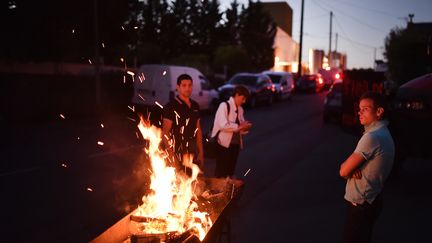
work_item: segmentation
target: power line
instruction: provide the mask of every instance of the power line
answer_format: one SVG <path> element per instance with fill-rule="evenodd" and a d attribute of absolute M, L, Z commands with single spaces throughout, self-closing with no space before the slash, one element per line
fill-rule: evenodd
<path fill-rule="evenodd" d="M 305 20 L 303 21 L 309 21 L 324 18 L 322 17 L 326 17 L 329 15 L 327 14 L 320 14 L 322 15 L 317 15 L 309 17 L 305 17 Z M 299 22 L 299 20 L 295 20 L 297 21 L 293 21 L 293 24 Z"/>
<path fill-rule="evenodd" d="M 329 37 L 327 36 L 322 36 L 314 35 L 306 32 L 302 33 L 305 34 L 303 35 L 311 38 L 323 39 L 327 39 Z"/>
<path fill-rule="evenodd" d="M 401 16 L 398 16 L 388 13 L 384 11 L 370 8 L 360 5 L 355 4 L 351 2 L 340 0 L 333 0 L 331 1 L 336 1 L 344 4 L 349 5 L 356 8 L 361 8 L 368 11 L 377 13 L 389 17 L 398 19 Z"/>
<path fill-rule="evenodd" d="M 367 27 L 376 31 L 380 33 L 385 32 L 387 32 L 376 27 L 366 23 L 357 18 L 345 13 L 339 9 L 335 8 L 329 4 L 327 4 L 328 6 L 332 8 L 330 9 L 325 8 L 316 1 L 314 0 L 312 0 L 315 4 L 326 11 L 330 12 L 331 11 L 337 11 L 338 13 L 350 18 L 356 22 Z"/>
<path fill-rule="evenodd" d="M 345 36 L 339 34 L 339 38 L 340 36 L 343 40 L 344 39 L 349 42 L 357 45 L 362 46 L 369 49 L 373 49 L 376 48 L 376 47 L 366 44 L 356 41 L 353 40 Z"/>

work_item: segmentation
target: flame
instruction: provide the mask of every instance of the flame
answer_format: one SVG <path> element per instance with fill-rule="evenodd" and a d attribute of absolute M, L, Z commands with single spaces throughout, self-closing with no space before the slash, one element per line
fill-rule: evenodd
<path fill-rule="evenodd" d="M 189 176 L 183 173 L 177 173 L 174 167 L 167 166 L 166 160 L 168 159 L 165 153 L 158 148 L 162 138 L 161 130 L 157 127 L 146 124 L 142 117 L 138 127 L 144 138 L 149 141 L 149 146 L 147 152 L 149 156 L 151 165 L 151 183 L 150 185 L 151 193 L 142 197 L 143 204 L 136 210 L 136 216 L 141 216 L 150 219 L 149 222 L 143 222 L 142 233 L 154 234 L 172 232 L 182 233 L 189 230 L 202 241 L 212 224 L 208 213 L 198 211 L 198 205 L 194 200 L 196 197 L 193 192 L 193 188 L 200 170 L 198 166 L 192 163 L 194 157 L 190 156 L 185 156 L 182 164 L 192 170 L 192 175 Z"/>

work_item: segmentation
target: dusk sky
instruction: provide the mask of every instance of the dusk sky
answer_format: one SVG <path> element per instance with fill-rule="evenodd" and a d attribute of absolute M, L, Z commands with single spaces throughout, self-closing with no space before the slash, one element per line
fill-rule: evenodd
<path fill-rule="evenodd" d="M 396 27 L 405 27 L 408 19 L 408 14 L 414 14 L 413 22 L 432 22 L 432 0 L 364 0 L 360 1 L 354 0 L 304 0 L 303 53 L 302 59 L 307 62 L 309 48 L 320 49 L 328 52 L 329 42 L 330 11 L 333 11 L 333 35 L 332 50 L 335 50 L 335 33 L 338 33 L 337 51 L 347 54 L 348 68 L 366 68 L 373 67 L 374 55 L 374 50 L 376 47 L 376 59 L 383 59 L 384 46 L 385 38 L 391 30 Z M 300 29 L 301 0 L 287 0 L 287 2 L 293 10 L 293 39 L 299 43 Z M 233 0 L 219 0 L 223 9 L 228 6 Z M 248 0 L 237 0 L 241 4 L 247 4 Z M 262 0 L 262 2 L 281 2 L 272 0 Z"/>

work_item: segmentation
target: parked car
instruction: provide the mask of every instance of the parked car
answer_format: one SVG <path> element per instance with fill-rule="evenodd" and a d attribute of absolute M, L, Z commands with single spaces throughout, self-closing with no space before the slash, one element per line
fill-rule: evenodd
<path fill-rule="evenodd" d="M 268 104 L 272 104 L 274 97 L 274 86 L 269 76 L 261 73 L 238 73 L 231 78 L 225 85 L 221 86 L 218 90 L 219 92 L 220 102 L 230 99 L 229 98 L 232 94 L 234 87 L 239 84 L 244 85 L 248 88 L 250 92 L 250 96 L 247 101 L 246 105 L 251 107 L 255 107 L 259 103 L 264 102 Z"/>
<path fill-rule="evenodd" d="M 343 78 L 341 77 L 343 72 L 340 68 L 331 68 L 329 69 L 322 69 L 318 70 L 318 73 L 321 74 L 324 82 L 324 85 L 325 89 L 329 89 L 333 83 L 337 80 Z"/>
<path fill-rule="evenodd" d="M 294 89 L 294 81 L 293 76 L 291 73 L 287 72 L 282 72 L 266 71 L 262 73 L 268 75 L 271 79 L 274 85 L 275 89 L 275 96 L 276 100 L 281 100 L 286 98 L 290 99 L 292 97 L 292 93 Z"/>
<path fill-rule="evenodd" d="M 161 106 L 165 104 L 176 95 L 177 77 L 182 74 L 187 74 L 191 76 L 193 80 L 193 89 L 191 97 L 194 100 L 199 104 L 201 110 L 217 109 L 218 99 L 218 92 L 212 88 L 207 78 L 198 70 L 191 67 L 167 65 L 142 65 L 138 70 L 135 76 L 134 89 L 134 94 L 132 98 L 132 104 L 139 106 L 155 106 L 157 101 Z"/>
<path fill-rule="evenodd" d="M 396 143 L 397 149 L 402 160 L 406 157 L 413 156 L 432 158 L 432 152 L 430 142 L 432 135 L 432 72 L 414 79 L 400 86 L 394 100 L 394 107 L 391 118 L 390 127 Z"/>
<path fill-rule="evenodd" d="M 304 75 L 300 77 L 297 81 L 297 85 L 296 89 L 299 91 L 313 92 L 316 93 L 321 92 L 324 88 L 324 81 L 321 75 L 319 74 L 307 74 L 309 75 Z"/>
<path fill-rule="evenodd" d="M 342 118 L 342 84 L 342 80 L 338 80 L 334 81 L 328 92 L 324 101 L 324 105 L 323 118 L 324 122 L 328 122 L 332 120 L 334 120 L 340 122 Z"/>

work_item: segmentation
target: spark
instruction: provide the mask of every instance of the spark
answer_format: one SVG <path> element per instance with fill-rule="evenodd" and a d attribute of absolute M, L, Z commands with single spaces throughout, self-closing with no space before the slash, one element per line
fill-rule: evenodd
<path fill-rule="evenodd" d="M 176 117 L 176 125 L 178 125 L 178 117 L 176 115 L 175 119 Z"/>
<path fill-rule="evenodd" d="M 143 81 L 141 75 L 137 77 L 139 78 L 139 79 L 142 84 Z"/>
<path fill-rule="evenodd" d="M 62 114 L 58 115 L 63 119 L 65 119 L 65 116 Z"/>
<path fill-rule="evenodd" d="M 180 129 L 180 133 L 183 134 L 184 132 L 184 127 L 183 125 Z"/>
<path fill-rule="evenodd" d="M 194 135 L 195 137 L 198 130 L 198 128 L 196 128 L 194 132 Z M 208 142 L 208 139 L 207 140 Z"/>
<path fill-rule="evenodd" d="M 146 169 L 150 172 L 151 175 L 152 173 L 153 172 L 149 169 Z"/>
<path fill-rule="evenodd" d="M 126 118 L 134 122 L 136 122 L 136 119 L 135 119 L 128 117 Z"/>
<path fill-rule="evenodd" d="M 104 124 L 102 123 L 100 124 L 101 128 L 104 128 Z"/>
<path fill-rule="evenodd" d="M 156 106 L 157 104 L 162 110 L 163 108 L 163 106 L 156 101 L 155 102 Z"/>
<path fill-rule="evenodd" d="M 120 59 L 121 62 L 124 62 L 124 58 L 122 56 Z"/>
<path fill-rule="evenodd" d="M 139 136 L 137 132 L 135 132 L 137 139 L 139 139 Z"/>
<path fill-rule="evenodd" d="M 186 121 L 186 126 L 188 126 L 188 121 L 189 123 L 190 118 L 187 118 Z"/>
<path fill-rule="evenodd" d="M 138 97 L 144 101 L 145 101 L 145 100 L 141 94 L 138 94 Z"/>
<path fill-rule="evenodd" d="M 167 140 L 169 140 L 169 138 L 165 133 L 164 136 L 166 139 Z"/>
<path fill-rule="evenodd" d="M 75 29 L 72 29 L 72 34 L 76 33 L 75 32 Z"/>
<path fill-rule="evenodd" d="M 186 147 L 188 147 L 188 141 L 186 144 Z"/>
<path fill-rule="evenodd" d="M 163 76 L 165 76 L 167 72 L 168 71 L 163 71 Z"/>
<path fill-rule="evenodd" d="M 67 168 L 67 164 L 63 163 L 60 165 L 65 168 Z"/>
<path fill-rule="evenodd" d="M 127 75 L 128 74 L 132 76 L 136 75 L 135 74 L 135 73 L 131 71 L 127 71 Z"/>
<path fill-rule="evenodd" d="M 80 140 L 80 137 L 77 137 L 77 140 Z"/>
<path fill-rule="evenodd" d="M 96 143 L 101 146 L 105 145 L 104 144 L 103 142 L 99 141 Z"/>
<path fill-rule="evenodd" d="M 123 75 L 123 83 L 126 83 L 126 77 L 127 76 Z"/>
<path fill-rule="evenodd" d="M 134 29 L 138 29 L 138 26 L 135 26 Z"/>
<path fill-rule="evenodd" d="M 92 62 L 89 58 L 88 60 L 89 64 L 92 64 Z"/>
<path fill-rule="evenodd" d="M 133 105 L 132 107 L 128 105 L 128 108 L 134 112 L 135 112 L 135 107 Z"/>
<path fill-rule="evenodd" d="M 93 192 L 93 189 L 89 187 L 85 188 L 88 190 L 86 191 Z"/>
<path fill-rule="evenodd" d="M 159 121 L 159 125 L 162 125 L 161 122 L 162 121 Z"/>
<path fill-rule="evenodd" d="M 244 177 L 249 173 L 251 169 L 249 168 L 244 175 Z"/>
<path fill-rule="evenodd" d="M 125 28 L 122 26 L 121 27 L 121 28 L 124 32 Z"/>
<path fill-rule="evenodd" d="M 105 44 L 103 43 L 101 44 L 103 48 L 105 48 Z"/>

